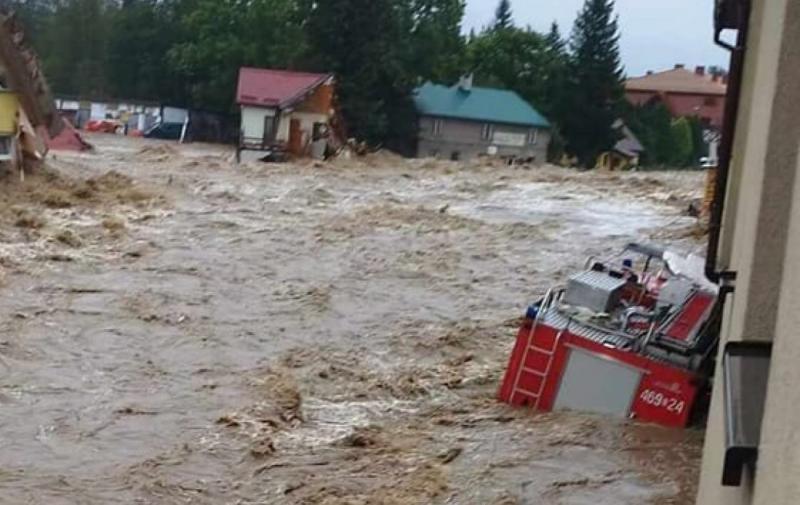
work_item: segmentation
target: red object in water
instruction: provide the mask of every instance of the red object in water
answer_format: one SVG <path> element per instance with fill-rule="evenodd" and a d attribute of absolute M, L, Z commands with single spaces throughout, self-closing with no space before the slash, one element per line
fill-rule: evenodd
<path fill-rule="evenodd" d="M 530 406 L 542 411 L 561 410 L 584 411 L 656 423 L 671 427 L 686 427 L 694 417 L 696 405 L 708 381 L 710 355 L 717 337 L 710 322 L 718 307 L 716 290 L 703 279 L 677 273 L 677 263 L 689 260 L 650 246 L 631 244 L 625 253 L 637 252 L 646 256 L 644 275 L 653 261 L 664 261 L 666 273 L 657 293 L 651 293 L 637 281 L 645 275 L 627 276 L 607 264 L 595 262 L 590 269 L 573 276 L 564 289 L 551 289 L 545 297 L 530 309 L 519 331 L 498 396 L 504 402 L 517 406 Z"/>
<path fill-rule="evenodd" d="M 120 122 L 109 120 L 92 120 L 87 123 L 85 127 L 86 131 L 90 132 L 107 133 L 115 133 L 121 126 Z"/>
<path fill-rule="evenodd" d="M 70 122 L 64 119 L 64 127 L 58 135 L 52 138 L 47 138 L 46 143 L 49 149 L 56 150 L 83 151 L 92 149 L 92 145 L 85 141 L 81 136 L 78 131 L 74 128 Z"/>
<path fill-rule="evenodd" d="M 532 320 L 526 319 L 518 333 L 516 343 L 499 394 L 500 400 L 515 406 L 530 406 L 543 411 L 553 411 L 572 353 L 580 352 L 628 369 L 634 374 L 639 375 L 638 384 L 634 389 L 627 417 L 671 427 L 684 427 L 688 425 L 698 392 L 699 376 L 693 372 L 651 359 L 636 353 L 611 348 L 580 336 L 539 323 L 534 330 Z M 610 382 L 606 384 L 596 384 L 604 388 L 615 388 L 615 384 Z"/>

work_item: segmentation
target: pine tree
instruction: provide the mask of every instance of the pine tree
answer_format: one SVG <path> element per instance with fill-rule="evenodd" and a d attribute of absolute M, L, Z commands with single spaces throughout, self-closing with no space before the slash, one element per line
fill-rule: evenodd
<path fill-rule="evenodd" d="M 619 106 L 623 97 L 622 72 L 619 50 L 619 35 L 617 19 L 613 14 L 615 0 L 586 0 L 575 22 L 570 41 L 572 56 L 569 88 L 570 94 L 570 105 L 562 126 L 567 142 L 568 151 L 577 156 L 583 166 L 594 166 L 597 155 L 613 147 L 618 139 L 618 134 L 612 126 L 619 114 Z"/>
<path fill-rule="evenodd" d="M 492 27 L 496 30 L 500 30 L 509 28 L 513 26 L 513 21 L 510 0 L 500 0 L 495 13 L 495 19 Z"/>
<path fill-rule="evenodd" d="M 562 38 L 559 26 L 557 22 L 553 20 L 549 31 L 545 38 L 548 48 L 551 51 L 555 54 L 564 55 L 566 51 L 566 41 Z"/>
<path fill-rule="evenodd" d="M 563 155 L 565 147 L 561 127 L 569 110 L 570 99 L 567 85 L 570 72 L 570 56 L 567 49 L 567 43 L 562 36 L 558 24 L 553 22 L 549 31 L 544 38 L 546 56 L 540 72 L 543 99 L 538 107 L 552 123 L 551 142 L 548 148 L 548 160 L 558 160 Z"/>

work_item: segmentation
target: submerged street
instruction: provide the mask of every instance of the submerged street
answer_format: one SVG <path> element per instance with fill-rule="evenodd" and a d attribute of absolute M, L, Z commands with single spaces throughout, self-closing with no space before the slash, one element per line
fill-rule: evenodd
<path fill-rule="evenodd" d="M 589 255 L 614 255 L 627 241 L 656 241 L 687 250 L 703 250 L 692 219 L 683 214 L 690 201 L 703 193 L 701 172 L 585 173 L 553 167 L 529 168 L 405 159 L 382 153 L 324 163 L 234 165 L 232 150 L 212 145 L 180 145 L 113 136 L 93 135 L 94 153 L 52 155 L 45 171 L 27 175 L 24 183 L 11 174 L 1 190 L 0 297 L 0 503 L 293 504 L 684 504 L 694 498 L 703 434 L 698 430 L 679 431 L 583 415 L 511 409 L 494 399 L 520 319 L 527 305 L 581 266 Z"/>

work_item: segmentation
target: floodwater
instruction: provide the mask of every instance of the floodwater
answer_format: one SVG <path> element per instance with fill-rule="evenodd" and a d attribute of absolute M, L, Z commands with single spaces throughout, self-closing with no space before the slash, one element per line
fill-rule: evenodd
<path fill-rule="evenodd" d="M 493 399 L 515 334 L 515 326 L 526 305 L 593 255 L 612 254 L 628 241 L 658 237 L 692 248 L 691 219 L 682 217 L 683 204 L 701 192 L 702 174 L 596 175 L 551 168 L 525 169 L 400 160 L 383 154 L 325 165 L 232 165 L 231 152 L 211 145 L 184 146 L 99 135 L 89 138 L 98 148 L 91 154 L 58 154 L 48 163 L 58 176 L 29 175 L 24 184 L 11 177 L 3 189 L 0 219 L 0 326 L 0 503 L 95 504 L 564 504 L 683 504 L 692 501 L 703 433 L 664 429 L 575 414 L 543 414 L 507 408 Z"/>

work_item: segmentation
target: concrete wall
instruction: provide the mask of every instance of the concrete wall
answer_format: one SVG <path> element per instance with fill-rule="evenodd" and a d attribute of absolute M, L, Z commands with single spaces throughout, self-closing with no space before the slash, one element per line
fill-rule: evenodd
<path fill-rule="evenodd" d="M 535 158 L 536 162 L 545 163 L 547 156 L 547 148 L 550 141 L 550 132 L 546 129 L 534 129 L 536 133 L 535 144 L 527 143 L 527 138 L 531 128 L 513 125 L 494 124 L 494 138 L 490 140 L 483 140 L 482 135 L 485 123 L 441 118 L 442 123 L 441 130 L 437 136 L 434 131 L 435 117 L 421 117 L 419 126 L 418 157 L 431 157 L 435 156 L 445 159 L 450 159 L 454 153 L 458 153 L 460 159 L 468 159 L 488 154 L 490 146 L 496 147 L 498 156 L 512 156 L 524 158 Z M 504 145 L 518 136 L 525 137 L 525 142 L 520 146 Z"/>
<path fill-rule="evenodd" d="M 793 0 L 754 0 L 733 163 L 729 185 L 720 261 L 722 266 L 737 272 L 735 291 L 727 303 L 723 324 L 721 350 L 726 342 L 748 339 L 773 340 L 774 348 L 764 414 L 758 464 L 754 475 L 746 475 L 744 485 L 738 488 L 720 486 L 724 446 L 724 419 L 720 364 L 709 417 L 700 486 L 697 503 L 704 505 L 786 505 L 800 503 L 800 326 L 800 185 L 798 155 L 800 147 L 800 2 Z"/>

